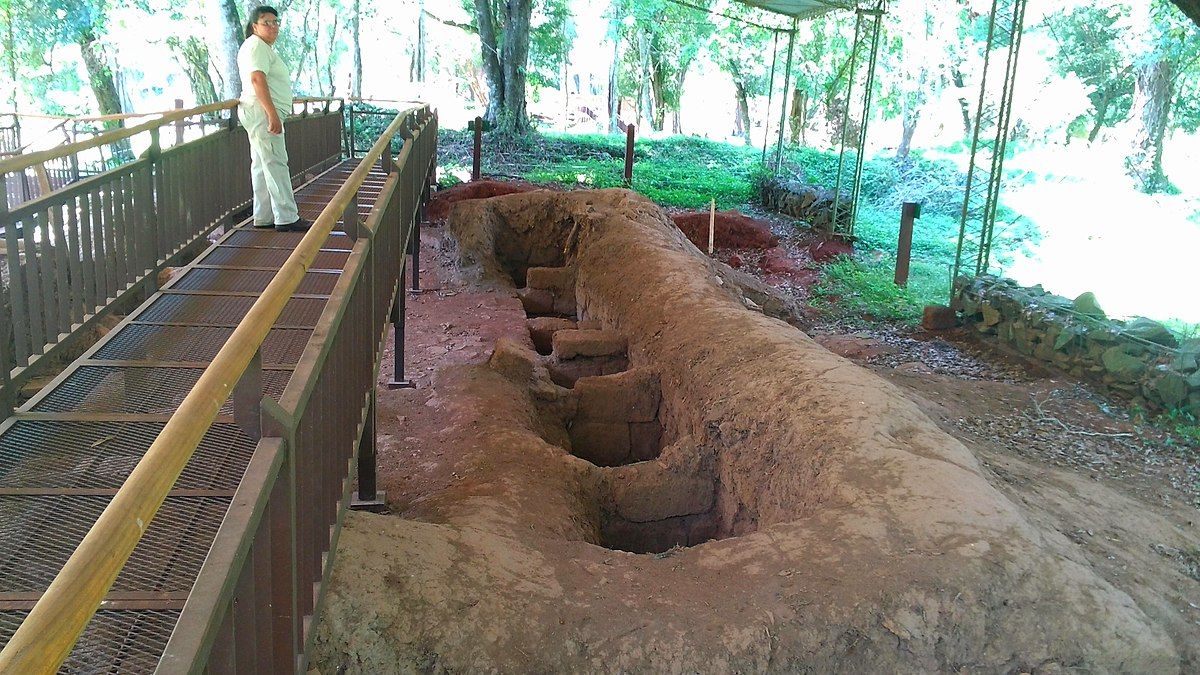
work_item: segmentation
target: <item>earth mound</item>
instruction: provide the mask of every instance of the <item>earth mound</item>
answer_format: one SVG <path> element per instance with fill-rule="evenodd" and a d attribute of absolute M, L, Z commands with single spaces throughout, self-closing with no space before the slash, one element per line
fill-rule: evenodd
<path fill-rule="evenodd" d="M 714 233 L 714 246 L 718 249 L 767 249 L 778 245 L 779 239 L 771 232 L 768 224 L 764 221 L 751 218 L 737 211 L 718 211 L 715 216 Z M 688 212 L 673 215 L 672 220 L 694 245 L 702 250 L 707 250 L 710 220 L 710 212 Z"/>
<path fill-rule="evenodd" d="M 1068 539 L 997 489 L 972 451 L 940 429 L 899 387 L 832 353 L 792 326 L 771 317 L 734 281 L 738 273 L 700 253 L 655 205 L 626 190 L 560 193 L 536 192 L 457 204 L 448 220 L 463 277 L 476 287 L 516 296 L 544 295 L 565 316 L 533 322 L 550 354 L 537 354 L 533 338 L 497 340 L 489 362 L 443 370 L 436 395 L 459 416 L 440 433 L 457 449 L 453 476 L 398 517 L 355 513 L 347 516 L 313 661 L 324 672 L 460 671 L 511 672 L 962 672 L 1175 672 L 1181 668 L 1180 647 L 1135 601 L 1077 558 Z"/>
<path fill-rule="evenodd" d="M 509 194 L 527 192 L 541 188 L 532 184 L 524 182 L 509 182 L 486 180 L 479 180 L 455 185 L 449 188 L 435 192 L 427 204 L 427 216 L 430 221 L 444 221 L 452 205 L 461 201 L 488 198 Z"/>

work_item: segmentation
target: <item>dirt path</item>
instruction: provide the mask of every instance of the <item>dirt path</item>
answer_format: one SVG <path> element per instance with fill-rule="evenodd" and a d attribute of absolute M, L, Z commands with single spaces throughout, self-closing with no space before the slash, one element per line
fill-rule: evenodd
<path fill-rule="evenodd" d="M 923 410 L 944 430 L 972 448 L 990 474 L 990 482 L 1025 507 L 1039 524 L 1061 532 L 1077 546 L 1077 556 L 1108 582 L 1130 594 L 1149 615 L 1174 626 L 1178 636 L 1195 635 L 1200 618 L 1200 448 L 1187 447 L 1155 427 L 1136 423 L 1122 403 L 1107 399 L 1068 377 L 982 343 L 966 329 L 939 336 L 886 327 L 850 329 L 834 324 L 813 332 L 818 342 L 910 391 Z"/>

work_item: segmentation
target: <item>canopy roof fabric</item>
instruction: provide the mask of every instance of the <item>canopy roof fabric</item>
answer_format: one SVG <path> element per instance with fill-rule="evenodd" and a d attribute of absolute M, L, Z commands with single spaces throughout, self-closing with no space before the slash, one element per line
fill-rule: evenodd
<path fill-rule="evenodd" d="M 833 10 L 844 9 L 855 9 L 856 3 L 852 0 L 739 0 L 744 4 L 761 8 L 772 12 L 802 19 L 814 17 Z"/>

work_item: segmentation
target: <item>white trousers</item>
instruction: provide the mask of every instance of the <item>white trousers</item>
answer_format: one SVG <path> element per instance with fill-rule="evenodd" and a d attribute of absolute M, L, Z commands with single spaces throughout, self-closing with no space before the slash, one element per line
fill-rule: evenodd
<path fill-rule="evenodd" d="M 251 160 L 251 177 L 253 189 L 253 215 L 255 224 L 265 226 L 272 224 L 291 224 L 298 220 L 299 216 L 291 184 L 284 133 L 276 135 L 269 132 L 267 115 L 262 107 L 256 103 L 248 105 L 244 103 L 239 106 L 239 117 L 248 134 Z"/>

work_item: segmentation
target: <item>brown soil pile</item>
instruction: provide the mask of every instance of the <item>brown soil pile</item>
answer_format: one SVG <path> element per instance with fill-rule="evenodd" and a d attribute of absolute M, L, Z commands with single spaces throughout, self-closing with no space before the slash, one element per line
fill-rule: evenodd
<path fill-rule="evenodd" d="M 729 268 L 701 256 L 654 204 L 624 190 L 560 194 L 534 193 L 460 204 L 448 222 L 470 287 L 512 292 L 513 278 L 544 281 L 557 297 L 573 297 L 577 322 L 564 321 L 552 336 L 553 354 L 539 357 L 531 339 L 499 341 L 488 364 L 445 369 L 435 383 L 437 404 L 454 412 L 436 442 L 455 449 L 450 477 L 426 488 L 398 517 L 352 514 L 346 520 L 314 659 L 321 671 L 680 672 L 907 672 L 1178 671 L 1187 636 L 1175 635 L 1074 555 L 1071 541 L 994 487 L 974 454 L 942 430 L 898 387 L 824 349 L 795 328 L 761 313 Z M 635 453 L 624 465 L 600 466 L 582 458 L 581 446 L 632 446 L 635 425 L 658 425 L 655 459 Z M 570 390 L 552 383 L 550 373 L 568 361 L 612 357 L 618 349 L 629 371 L 580 378 Z"/>
<path fill-rule="evenodd" d="M 845 255 L 849 256 L 853 255 L 853 245 L 839 240 L 829 239 L 813 242 L 809 247 L 809 253 L 813 260 L 820 263 L 828 262 L 840 255 Z"/>
<path fill-rule="evenodd" d="M 506 182 L 485 180 L 465 182 L 434 193 L 427 205 L 427 218 L 432 221 L 444 221 L 447 216 L 452 205 L 460 201 L 489 198 L 502 195 L 527 192 L 541 188 L 532 184 L 523 182 Z"/>
<path fill-rule="evenodd" d="M 714 227 L 714 247 L 720 249 L 766 249 L 778 245 L 779 240 L 770 230 L 767 222 L 747 217 L 737 211 L 721 211 L 716 213 Z M 672 220 L 691 242 L 703 251 L 707 251 L 709 234 L 710 216 L 709 211 L 684 213 L 673 215 Z"/>

